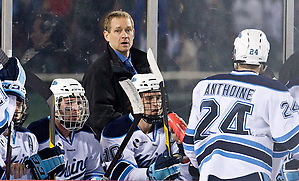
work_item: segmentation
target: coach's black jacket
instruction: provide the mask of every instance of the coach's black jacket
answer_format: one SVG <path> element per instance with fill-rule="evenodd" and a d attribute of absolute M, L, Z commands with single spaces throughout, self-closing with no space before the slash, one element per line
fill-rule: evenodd
<path fill-rule="evenodd" d="M 131 108 L 130 103 L 125 93 L 119 84 L 119 80 L 122 80 L 126 78 L 132 78 L 132 74 L 128 72 L 119 58 L 107 42 L 107 50 L 96 60 L 90 65 L 88 69 L 83 78 L 83 83 L 89 103 L 90 107 L 90 117 L 87 123 L 92 127 L 96 134 L 98 139 L 100 138 L 100 134 L 103 128 L 111 121 L 122 115 L 130 112 Z M 132 63 L 134 67 L 138 73 L 150 73 L 149 65 L 147 59 L 146 53 L 142 51 L 132 47 L 130 51 Z"/>

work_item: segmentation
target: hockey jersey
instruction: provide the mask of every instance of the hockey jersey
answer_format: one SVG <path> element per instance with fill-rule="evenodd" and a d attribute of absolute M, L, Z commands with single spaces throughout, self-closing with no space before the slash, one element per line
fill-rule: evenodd
<path fill-rule="evenodd" d="M 16 105 L 16 96 L 11 95 L 7 95 L 4 91 L 2 87 L 1 82 L 0 85 L 0 122 L 0 133 L 1 135 L 5 131 L 12 120 L 12 118 L 13 118 Z"/>
<path fill-rule="evenodd" d="M 111 180 L 147 180 L 146 172 L 148 167 L 155 162 L 159 155 L 164 154 L 167 150 L 163 125 L 153 125 L 154 129 L 152 132 L 147 134 L 143 133 L 141 129 L 137 128 L 134 132 L 126 147 L 123 152 L 121 157 L 117 164 L 114 168 L 111 174 Z M 134 119 L 131 114 L 127 114 L 109 123 L 103 130 L 100 143 L 101 145 L 101 157 L 106 166 L 106 170 L 112 161 L 122 142 Z M 193 178 L 188 174 L 188 169 L 189 163 L 181 165 L 181 169 L 182 173 L 179 179 L 185 179 L 190 180 Z M 172 138 L 171 140 L 171 151 L 174 153 L 178 153 L 178 146 Z"/>
<path fill-rule="evenodd" d="M 265 172 L 270 178 L 272 170 L 272 161 L 273 157 L 283 157 L 291 150 L 294 154 L 298 154 L 299 124 L 298 106 L 290 94 L 288 90 L 281 82 L 262 76 L 250 71 L 233 71 L 229 74 L 222 74 L 209 77 L 199 82 L 193 91 L 193 102 L 185 137 L 183 143 L 186 155 L 189 157 L 194 166 L 198 167 L 201 181 L 207 180 L 209 174 L 213 175 L 223 179 L 236 178 L 256 172 Z"/>
<path fill-rule="evenodd" d="M 12 144 L 12 150 L 11 163 L 20 163 L 25 164 L 25 161 L 31 156 L 37 153 L 38 149 L 38 143 L 36 138 L 35 135 L 25 128 L 19 127 L 17 127 L 14 131 L 14 136 Z M 3 135 L 4 134 L 0 135 L 0 146 L 1 156 L 4 161 L 6 160 L 7 146 L 8 139 Z M 16 180 L 32 180 L 33 178 L 31 174 L 29 169 L 28 168 L 27 173 L 27 174 L 22 177 Z M 15 176 L 11 176 L 10 179 L 13 180 Z"/>
<path fill-rule="evenodd" d="M 95 177 L 101 177 L 103 174 L 103 170 L 100 159 L 100 146 L 99 142 L 95 137 L 91 129 L 85 124 L 84 127 L 78 130 L 71 133 L 70 139 L 66 139 L 59 131 L 56 127 L 55 134 L 55 145 L 58 146 L 66 152 L 64 156 L 65 160 L 65 169 L 54 177 L 58 180 L 88 180 Z M 32 123 L 27 128 L 32 131 L 36 136 L 39 144 L 39 150 L 49 147 L 50 143 L 49 138 L 49 117 L 37 121 Z"/>

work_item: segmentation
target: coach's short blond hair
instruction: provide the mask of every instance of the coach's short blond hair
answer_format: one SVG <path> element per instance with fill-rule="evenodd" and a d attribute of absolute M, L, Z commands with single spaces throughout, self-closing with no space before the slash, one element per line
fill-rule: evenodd
<path fill-rule="evenodd" d="M 108 14 L 104 21 L 104 30 L 108 31 L 110 34 L 111 28 L 111 22 L 113 18 L 121 18 L 121 17 L 125 18 L 130 19 L 133 29 L 134 27 L 134 22 L 132 18 L 129 13 L 126 12 L 121 10 L 117 10 L 119 11 L 114 11 Z"/>

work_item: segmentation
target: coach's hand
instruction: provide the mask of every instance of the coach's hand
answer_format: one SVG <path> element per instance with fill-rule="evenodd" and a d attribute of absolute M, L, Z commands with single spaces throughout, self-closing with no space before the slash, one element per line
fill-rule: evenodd
<path fill-rule="evenodd" d="M 49 175 L 52 174 L 61 172 L 64 168 L 64 163 L 65 165 L 64 158 L 64 153 L 66 153 L 57 146 L 53 147 L 55 148 L 46 148 L 40 151 L 36 154 L 32 156 L 26 161 L 26 165 L 30 168 L 31 168 L 31 172 L 34 178 L 38 180 L 42 180 L 48 178 Z"/>
<path fill-rule="evenodd" d="M 180 173 L 180 163 L 182 162 L 181 157 L 172 156 L 168 156 L 160 155 L 157 160 L 157 161 L 150 165 L 150 166 L 147 171 L 147 175 L 150 180 L 164 180 L 168 179 L 172 180 L 177 179 Z"/>

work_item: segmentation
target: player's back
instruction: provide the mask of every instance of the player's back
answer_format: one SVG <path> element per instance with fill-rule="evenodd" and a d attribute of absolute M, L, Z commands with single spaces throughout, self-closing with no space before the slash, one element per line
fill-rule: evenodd
<path fill-rule="evenodd" d="M 270 175 L 272 168 L 273 144 L 273 138 L 277 142 L 285 142 L 292 129 L 298 125 L 298 122 L 287 124 L 286 121 L 290 120 L 292 116 L 291 108 L 294 103 L 286 87 L 278 81 L 274 80 L 268 78 L 249 71 L 234 71 L 229 74 L 218 75 L 210 77 L 199 82 L 193 92 L 193 104 L 188 127 L 184 141 L 184 146 L 187 152 L 195 152 L 195 157 L 198 163 L 201 177 L 203 181 L 208 174 L 212 174 L 224 178 L 240 177 L 255 172 L 263 172 Z M 295 136 L 296 132 L 291 134 Z"/>

